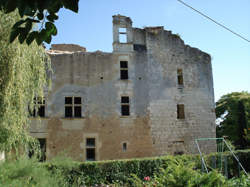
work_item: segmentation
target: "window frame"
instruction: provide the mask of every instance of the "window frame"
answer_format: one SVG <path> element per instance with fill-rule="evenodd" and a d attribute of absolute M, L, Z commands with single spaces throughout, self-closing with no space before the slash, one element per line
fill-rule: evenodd
<path fill-rule="evenodd" d="M 120 80 L 128 80 L 129 79 L 128 66 L 128 61 L 124 60 L 120 60 Z M 122 73 L 123 75 L 122 71 L 125 72 L 126 72 L 126 78 L 122 78 Z M 126 67 L 122 67 L 122 62 L 126 62 Z"/>
<path fill-rule="evenodd" d="M 183 70 L 180 68 L 178 68 L 177 71 L 177 81 L 178 87 L 184 87 L 184 83 Z"/>
<path fill-rule="evenodd" d="M 83 117 L 82 112 L 82 108 L 83 100 L 81 96 L 65 96 L 64 99 L 64 117 L 67 118 L 81 118 Z M 70 107 L 71 109 L 71 116 L 66 116 L 66 107 Z M 75 109 L 76 107 L 80 107 L 80 116 L 76 116 L 75 113 L 76 110 Z M 81 99 L 81 103 L 80 104 L 76 104 L 75 102 L 75 98 L 79 98 Z M 66 103 L 66 98 L 72 98 L 71 101 L 72 99 L 72 103 L 70 104 Z"/>
<path fill-rule="evenodd" d="M 120 100 L 121 104 L 121 115 L 122 117 L 126 117 L 130 116 L 130 112 L 131 114 L 130 109 L 130 99 L 128 95 L 122 95 L 121 98 L 121 102 Z M 123 106 L 128 106 L 128 115 L 124 115 L 123 112 Z M 122 98 L 124 98 L 127 97 L 128 98 L 128 102 L 122 102 Z"/>
<path fill-rule="evenodd" d="M 31 111 L 29 107 L 30 118 L 31 117 L 38 118 L 36 117 L 45 118 L 46 116 L 46 104 L 45 97 L 34 97 L 33 102 L 34 107 L 32 111 Z M 41 108 L 44 108 L 44 115 L 41 116 L 40 113 Z"/>
<path fill-rule="evenodd" d="M 85 145 L 86 157 L 86 161 L 96 161 L 97 159 L 97 157 L 96 152 L 97 154 L 96 149 L 96 138 L 94 137 L 86 137 L 85 142 L 86 140 Z M 94 150 L 94 159 L 88 159 L 88 150 Z M 94 145 L 89 145 L 87 144 L 88 140 L 89 139 L 94 139 Z"/>
<path fill-rule="evenodd" d="M 127 32 L 127 28 L 125 27 L 120 27 L 119 26 L 118 31 L 119 37 L 118 35 L 119 39 L 119 43 L 124 44 L 128 43 Z M 122 38 L 124 38 L 124 43 L 122 39 Z M 121 30 L 124 29 L 125 29 L 125 31 Z"/>

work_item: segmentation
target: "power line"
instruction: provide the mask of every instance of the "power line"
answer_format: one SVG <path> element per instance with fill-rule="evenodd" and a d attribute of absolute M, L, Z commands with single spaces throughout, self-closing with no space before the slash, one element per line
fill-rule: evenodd
<path fill-rule="evenodd" d="M 206 15 L 194 8 L 187 4 L 181 0 L 176 0 L 178 1 L 184 5 L 195 11 L 204 17 L 210 20 L 216 24 L 222 27 L 235 35 L 248 42 L 250 42 L 250 40 L 246 39 L 246 38 L 230 29 L 222 24 L 213 19 Z"/>

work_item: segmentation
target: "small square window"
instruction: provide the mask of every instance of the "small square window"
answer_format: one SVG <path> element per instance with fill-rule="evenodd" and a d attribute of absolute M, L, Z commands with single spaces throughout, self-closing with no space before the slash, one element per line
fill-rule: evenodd
<path fill-rule="evenodd" d="M 121 103 L 129 103 L 129 97 L 127 96 L 122 96 L 121 99 Z"/>
<path fill-rule="evenodd" d="M 34 101 L 35 109 L 34 107 L 33 112 L 30 108 L 29 106 L 28 109 L 30 116 L 35 117 L 39 116 L 40 117 L 45 117 L 45 99 L 41 97 L 36 97 L 35 96 Z"/>
<path fill-rule="evenodd" d="M 65 97 L 65 104 L 72 104 L 72 97 Z"/>
<path fill-rule="evenodd" d="M 74 104 L 81 104 L 81 97 L 74 97 Z"/>
<path fill-rule="evenodd" d="M 128 62 L 126 61 L 120 61 L 120 68 L 128 68 Z"/>
<path fill-rule="evenodd" d="M 95 147 L 95 138 L 87 138 L 86 141 L 86 146 L 91 147 Z"/>
<path fill-rule="evenodd" d="M 121 109 L 122 116 L 129 116 L 130 115 L 129 106 L 130 105 L 123 105 L 122 104 Z"/>

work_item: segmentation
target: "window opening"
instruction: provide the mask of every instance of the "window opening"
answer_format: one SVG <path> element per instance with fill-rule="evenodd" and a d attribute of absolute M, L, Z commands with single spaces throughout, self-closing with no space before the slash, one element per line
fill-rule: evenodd
<path fill-rule="evenodd" d="M 129 98 L 128 96 L 122 96 L 121 99 L 121 115 L 124 116 L 129 116 L 130 114 Z"/>
<path fill-rule="evenodd" d="M 177 107 L 177 119 L 185 119 L 184 105 L 185 104 L 178 104 Z"/>
<path fill-rule="evenodd" d="M 120 61 L 120 79 L 123 80 L 127 80 L 128 78 L 128 62 L 126 61 Z"/>
<path fill-rule="evenodd" d="M 30 116 L 35 117 L 45 117 L 45 99 L 41 97 L 35 97 L 33 101 L 34 102 L 35 108 L 33 110 L 32 112 L 29 108 L 29 110 Z"/>
<path fill-rule="evenodd" d="M 177 74 L 178 84 L 179 86 L 183 86 L 183 74 L 182 69 L 177 69 Z"/>
<path fill-rule="evenodd" d="M 38 138 L 39 145 L 41 152 L 39 159 L 40 162 L 42 162 L 46 161 L 46 138 Z M 34 150 L 31 148 L 30 148 L 28 153 L 28 157 L 31 158 L 34 154 Z"/>
<path fill-rule="evenodd" d="M 119 42 L 122 43 L 127 43 L 127 29 L 125 28 L 119 28 Z"/>
<path fill-rule="evenodd" d="M 127 149 L 127 143 L 123 143 L 123 151 L 126 151 Z"/>
<path fill-rule="evenodd" d="M 82 98 L 80 97 L 65 97 L 65 117 L 82 117 Z"/>
<path fill-rule="evenodd" d="M 96 147 L 95 138 L 87 138 L 86 141 L 86 160 L 89 161 L 94 161 L 96 160 L 95 156 L 96 158 L 95 151 Z"/>

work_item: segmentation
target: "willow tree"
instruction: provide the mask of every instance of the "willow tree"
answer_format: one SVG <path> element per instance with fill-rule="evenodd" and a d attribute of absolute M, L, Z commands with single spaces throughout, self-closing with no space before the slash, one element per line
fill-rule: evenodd
<path fill-rule="evenodd" d="M 16 11 L 9 14 L 6 14 L 0 11 L 0 151 L 7 151 L 27 144 L 32 138 L 30 137 L 28 132 L 29 124 L 28 105 L 32 103 L 34 96 L 43 96 L 43 90 L 47 85 L 48 81 L 46 77 L 46 69 L 50 67 L 50 63 L 43 47 L 39 46 L 34 42 L 28 46 L 25 44 L 21 44 L 16 40 L 10 44 L 9 41 L 12 25 L 17 22 L 20 18 Z"/>

